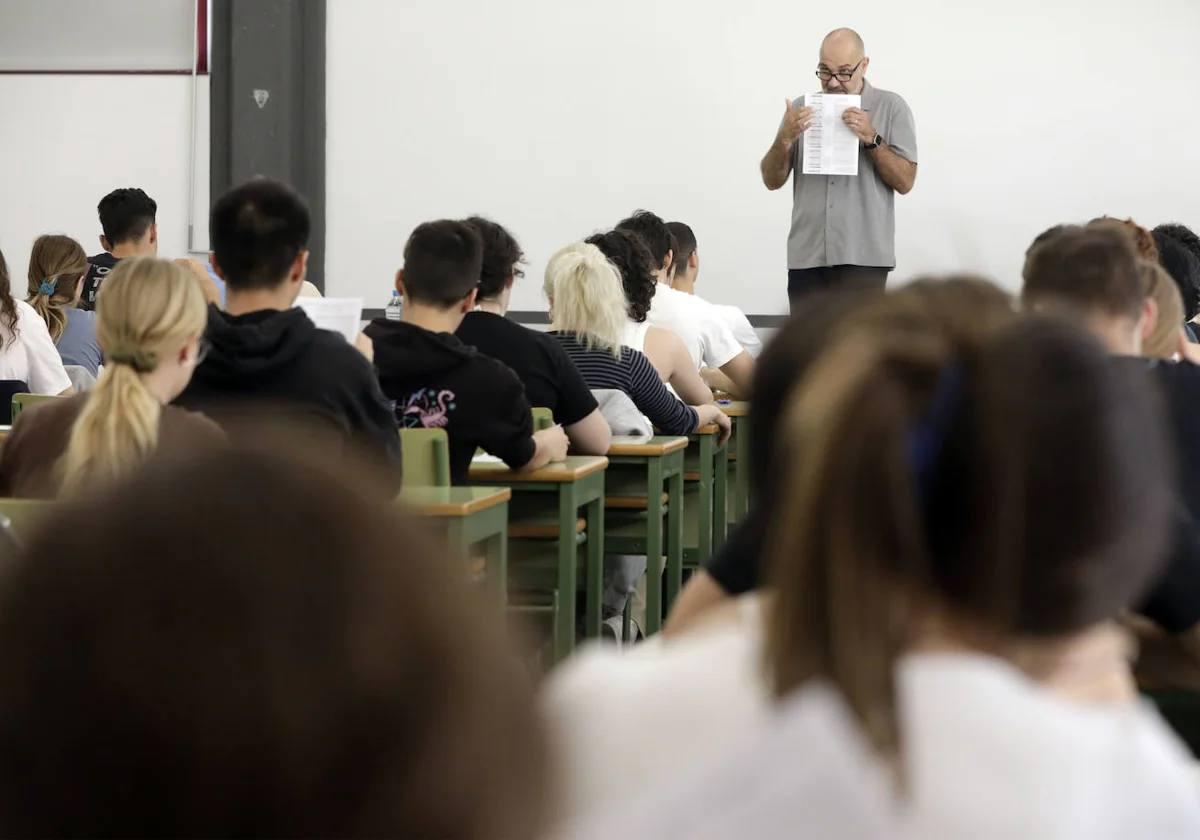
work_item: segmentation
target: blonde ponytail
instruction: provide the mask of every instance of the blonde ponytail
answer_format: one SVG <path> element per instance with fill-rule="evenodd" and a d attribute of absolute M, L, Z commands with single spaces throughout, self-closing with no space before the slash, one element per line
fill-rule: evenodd
<path fill-rule="evenodd" d="M 28 302 L 46 323 L 53 341 L 57 342 L 65 330 L 67 317 L 65 309 L 73 305 L 78 293 L 78 287 L 88 269 L 86 254 L 81 245 L 72 238 L 61 235 L 42 235 L 36 240 L 31 253 L 28 271 Z"/>
<path fill-rule="evenodd" d="M 545 273 L 544 290 L 551 303 L 552 329 L 575 334 L 587 347 L 608 350 L 616 357 L 620 357 L 627 320 L 627 304 L 620 274 L 615 267 L 596 246 L 580 242 L 563 247 L 550 258 Z"/>
<path fill-rule="evenodd" d="M 180 351 L 187 342 L 203 334 L 207 309 L 201 290 L 184 269 L 168 261 L 148 258 L 122 261 L 107 278 L 97 306 L 97 336 L 106 353 L 105 368 L 74 425 L 67 448 L 60 461 L 63 493 L 72 493 L 97 480 L 109 480 L 127 472 L 150 455 L 157 446 L 161 404 L 147 388 L 142 377 L 158 368 L 160 360 Z"/>

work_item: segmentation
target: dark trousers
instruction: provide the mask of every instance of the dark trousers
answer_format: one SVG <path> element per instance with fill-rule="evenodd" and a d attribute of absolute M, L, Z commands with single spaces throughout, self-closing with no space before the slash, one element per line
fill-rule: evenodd
<path fill-rule="evenodd" d="M 891 269 L 887 267 L 878 267 L 847 265 L 838 265 L 803 269 L 788 269 L 788 292 L 791 308 L 794 312 L 798 300 L 808 294 L 834 289 L 857 289 L 883 291 L 887 277 Z"/>

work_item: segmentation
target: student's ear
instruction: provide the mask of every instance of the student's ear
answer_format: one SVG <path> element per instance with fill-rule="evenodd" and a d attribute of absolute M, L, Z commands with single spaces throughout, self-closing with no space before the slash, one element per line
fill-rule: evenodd
<path fill-rule="evenodd" d="M 688 259 L 687 266 L 688 270 L 693 270 L 698 269 L 699 264 L 698 255 L 698 250 L 693 250 Z"/>
<path fill-rule="evenodd" d="M 1155 330 L 1158 320 L 1158 309 L 1156 301 L 1151 297 L 1146 297 L 1144 300 L 1141 313 L 1139 317 L 1139 333 L 1142 341 L 1148 340 Z"/>
<path fill-rule="evenodd" d="M 209 256 L 209 262 L 217 276 L 224 280 L 226 279 L 223 271 L 217 261 L 215 251 L 210 251 Z"/>
<path fill-rule="evenodd" d="M 105 235 L 99 235 L 99 240 L 102 250 L 108 252 L 112 251 L 111 244 Z"/>
<path fill-rule="evenodd" d="M 149 231 L 149 244 L 153 244 L 156 245 L 158 241 L 158 237 L 157 222 L 150 224 Z"/>
<path fill-rule="evenodd" d="M 506 289 L 511 289 L 515 282 L 515 274 L 510 273 L 505 282 L 504 287 Z"/>
<path fill-rule="evenodd" d="M 307 264 L 310 252 L 306 248 L 298 254 L 293 264 L 290 274 L 289 279 L 297 283 L 302 283 L 306 277 L 307 269 Z"/>
<path fill-rule="evenodd" d="M 672 276 L 672 272 L 674 268 L 674 254 L 673 250 L 668 250 L 664 260 L 663 269 L 668 278 Z"/>
<path fill-rule="evenodd" d="M 403 277 L 403 269 L 401 269 L 396 271 L 395 282 L 395 289 L 399 292 L 402 297 L 406 297 L 405 287 Z"/>
<path fill-rule="evenodd" d="M 478 292 L 478 288 L 476 287 L 464 298 L 460 306 L 460 310 L 464 313 L 469 313 L 475 309 Z"/>

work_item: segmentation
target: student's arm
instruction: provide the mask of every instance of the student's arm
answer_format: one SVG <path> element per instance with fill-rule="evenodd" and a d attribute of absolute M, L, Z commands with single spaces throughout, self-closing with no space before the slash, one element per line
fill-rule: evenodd
<path fill-rule="evenodd" d="M 401 479 L 401 451 L 397 424 L 391 405 L 383 393 L 374 369 L 357 350 L 349 347 L 339 337 L 335 350 L 344 361 L 339 361 L 337 369 L 346 371 L 340 380 L 343 388 L 340 410 L 345 415 L 347 426 L 364 457 L 374 465 L 378 465 L 382 483 L 392 492 L 399 488 Z"/>
<path fill-rule="evenodd" d="M 199 286 L 208 304 L 220 306 L 221 302 L 220 292 L 205 268 L 199 261 L 189 258 L 177 258 L 174 262 L 187 270 Z"/>
<path fill-rule="evenodd" d="M 685 435 L 694 432 L 698 426 L 696 409 L 684 404 L 669 392 L 659 378 L 657 372 L 642 353 L 632 350 L 625 350 L 629 355 L 629 386 L 627 392 L 639 410 L 658 428 L 666 435 Z"/>
<path fill-rule="evenodd" d="M 570 442 L 570 450 L 576 454 L 585 455 L 602 455 L 606 453 L 611 444 L 612 431 L 598 407 L 580 421 L 564 427 Z"/>
<path fill-rule="evenodd" d="M 754 370 L 754 359 L 744 349 L 725 364 L 721 366 L 720 370 L 727 378 L 732 388 L 726 392 L 739 399 L 749 399 L 751 395 Z"/>
<path fill-rule="evenodd" d="M 550 428 L 533 433 L 534 453 L 530 459 L 521 469 L 530 471 L 538 469 L 554 462 L 560 462 L 566 459 L 569 445 L 569 440 L 561 425 L 556 425 Z"/>
<path fill-rule="evenodd" d="M 756 506 L 732 531 L 724 544 L 705 562 L 705 566 L 690 578 L 676 601 L 668 618 L 665 630 L 668 635 L 678 635 L 695 626 L 697 619 L 735 597 L 758 589 L 760 585 L 762 555 L 765 543 L 766 515 Z"/>
<path fill-rule="evenodd" d="M 669 382 L 681 400 L 691 405 L 705 404 L 713 400 L 713 393 L 701 377 L 685 344 L 675 333 L 665 329 L 651 328 L 652 332 L 656 331 L 662 334 L 662 344 L 669 354 L 671 371 Z"/>
<path fill-rule="evenodd" d="M 690 577 L 674 603 L 664 628 L 664 636 L 669 638 L 682 635 L 695 626 L 700 618 L 731 599 L 730 595 L 725 591 L 705 569 L 700 569 Z"/>
<path fill-rule="evenodd" d="M 704 368 L 699 373 L 707 386 L 715 392 L 721 392 L 733 396 L 737 396 L 737 389 L 733 382 L 720 369 Z"/>
<path fill-rule="evenodd" d="M 731 434 L 732 423 L 730 419 L 718 406 L 711 404 L 693 406 L 697 412 L 697 422 L 696 431 L 707 425 L 716 424 L 721 430 L 720 443 L 727 442 Z"/>

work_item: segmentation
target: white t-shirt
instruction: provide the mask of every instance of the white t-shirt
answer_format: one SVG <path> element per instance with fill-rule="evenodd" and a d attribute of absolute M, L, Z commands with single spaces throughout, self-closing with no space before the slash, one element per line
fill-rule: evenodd
<path fill-rule="evenodd" d="M 752 357 L 757 358 L 763 347 L 761 340 L 746 316 L 740 308 L 731 305 L 711 304 L 722 317 L 737 341 Z"/>
<path fill-rule="evenodd" d="M 743 350 L 722 316 L 714 306 L 701 298 L 676 290 L 660 282 L 656 288 L 647 320 L 651 325 L 668 329 L 680 336 L 697 367 L 719 368 L 740 354 Z"/>
<path fill-rule="evenodd" d="M 951 838 L 1169 838 L 1200 837 L 1200 786 L 1191 756 L 1147 703 L 1087 704 L 1059 698 L 1002 660 L 966 653 L 909 655 L 897 669 L 902 737 L 910 792 L 887 801 L 895 836 Z M 646 837 L 627 819 L 641 814 L 641 825 L 673 824 L 675 836 L 709 836 L 691 828 L 711 824 L 731 803 L 713 795 L 715 789 L 759 791 L 793 757 L 803 778 L 807 743 L 820 740 L 818 728 L 795 724 L 789 714 L 819 720 L 828 715 L 801 711 L 811 696 L 838 697 L 832 692 L 803 690 L 781 708 L 770 702 L 763 677 L 760 620 L 711 628 L 706 634 L 665 644 L 656 641 L 627 653 L 593 649 L 568 662 L 550 678 L 543 700 L 558 754 L 566 826 L 582 828 L 562 836 L 591 837 L 595 825 L 612 825 L 613 814 L 623 814 L 618 837 Z M 843 738 L 849 763 L 857 762 L 862 738 Z M 673 822 L 658 810 L 657 802 L 671 803 Z M 756 833 L 755 840 L 797 835 Z M 776 807 L 790 809 L 787 796 Z M 885 768 L 871 756 L 881 775 Z"/>
<path fill-rule="evenodd" d="M 7 347 L 0 347 L 0 379 L 24 381 L 32 394 L 59 394 L 71 386 L 71 382 L 45 322 L 27 302 L 17 299 L 15 303 L 17 312 L 16 337 Z M 0 326 L 0 341 L 7 340 L 4 330 Z"/>

